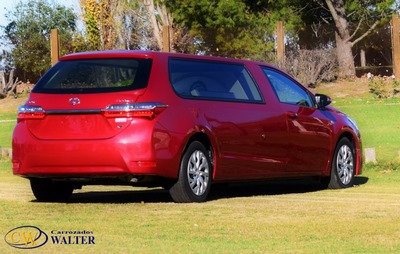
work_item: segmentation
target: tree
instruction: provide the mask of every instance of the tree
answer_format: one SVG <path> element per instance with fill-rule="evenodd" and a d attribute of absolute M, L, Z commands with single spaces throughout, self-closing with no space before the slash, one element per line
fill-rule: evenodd
<path fill-rule="evenodd" d="M 63 45 L 73 42 L 73 33 L 76 27 L 75 25 L 76 17 L 72 10 L 60 5 L 52 5 L 44 0 L 33 0 L 35 1 L 20 2 L 16 7 L 7 17 L 10 22 L 5 28 L 4 34 L 4 38 L 10 45 L 11 51 L 10 55 L 12 60 L 8 64 L 15 67 L 17 71 L 22 71 L 26 74 L 25 78 L 30 78 L 33 82 L 42 75 L 51 65 L 50 48 L 50 35 L 51 29 L 59 29 L 60 41 Z M 61 51 L 62 54 L 67 52 Z"/>
<path fill-rule="evenodd" d="M 6 75 L 5 70 L 1 69 L 0 70 L 0 99 L 4 98 L 11 94 L 15 94 L 13 95 L 16 96 L 15 90 L 18 83 L 18 79 L 16 77 L 14 80 L 14 70 L 12 69 L 9 74 L 7 78 L 8 78 L 8 81 L 6 81 Z"/>
<path fill-rule="evenodd" d="M 91 50 L 97 50 L 101 48 L 100 28 L 98 24 L 99 20 L 100 12 L 100 8 L 98 2 L 95 0 L 82 0 L 80 1 L 83 14 L 83 19 L 85 23 L 86 27 L 86 37 L 88 44 L 88 49 Z"/>
<path fill-rule="evenodd" d="M 359 66 L 361 65 L 361 58 L 360 54 L 362 50 L 365 52 L 366 58 L 366 65 L 375 66 L 388 66 L 392 65 L 392 37 L 392 28 L 390 23 L 389 23 L 381 27 L 378 27 L 371 33 L 361 41 L 353 46 L 353 53 L 355 57 L 355 64 Z M 390 75 L 393 73 L 387 73 L 384 75 Z"/>
<path fill-rule="evenodd" d="M 125 1 L 115 0 L 80 0 L 84 21 L 86 25 L 87 38 L 90 50 L 108 50 L 123 47 L 122 39 L 120 37 L 122 25 L 122 7 Z"/>
<path fill-rule="evenodd" d="M 314 23 L 333 23 L 335 27 L 335 39 L 339 68 L 339 77 L 350 77 L 355 76 L 355 71 L 354 56 L 352 50 L 354 46 L 375 30 L 378 26 L 383 25 L 388 22 L 393 12 L 393 7 L 395 0 L 314 0 L 303 5 L 303 18 L 310 25 L 310 21 Z"/>
<path fill-rule="evenodd" d="M 270 58 L 270 53 L 274 51 L 275 45 L 274 35 L 277 21 L 281 20 L 285 21 L 287 30 L 290 30 L 299 19 L 299 15 L 292 10 L 289 0 L 273 1 L 227 0 L 200 0 L 196 1 L 184 0 L 179 0 L 175 1 L 168 1 L 167 6 L 173 15 L 174 22 L 184 28 L 188 29 L 195 39 L 192 53 L 198 53 L 214 55 L 247 58 L 262 60 Z"/>
<path fill-rule="evenodd" d="M 190 53 L 192 46 L 194 43 L 194 38 L 189 34 L 188 30 L 178 24 L 174 23 L 171 11 L 167 6 L 168 1 L 164 0 L 140 0 L 142 1 L 137 1 L 143 12 L 145 20 L 140 21 L 136 19 L 136 23 L 140 23 L 143 25 L 134 31 L 137 38 L 141 38 L 142 41 L 147 41 L 145 48 L 149 48 L 159 50 L 163 49 L 165 37 L 163 35 L 164 31 L 169 33 L 169 47 L 171 51 L 185 53 Z M 166 25 L 169 29 L 166 31 L 162 30 Z"/>
<path fill-rule="evenodd" d="M 164 1 L 160 0 L 142 0 L 132 1 L 126 0 L 123 9 L 124 20 L 125 28 L 124 26 L 125 35 L 130 35 L 127 41 L 128 48 L 146 49 L 155 50 L 161 50 L 163 45 L 162 28 L 165 25 L 172 27 L 172 19 L 171 15 L 167 10 Z"/>
<path fill-rule="evenodd" d="M 168 12 L 164 2 L 160 1 L 148 0 L 145 6 L 147 6 L 153 30 L 153 34 L 156 41 L 159 49 L 163 49 L 163 38 L 162 31 L 163 26 L 167 26 L 172 27 L 172 17 L 171 13 Z"/>
<path fill-rule="evenodd" d="M 157 39 L 154 38 L 154 31 L 151 20 L 149 16 L 149 10 L 148 3 L 142 0 L 138 1 L 133 1 L 125 0 L 123 7 L 123 32 L 122 32 L 125 48 L 130 49 L 157 50 L 159 50 L 157 42 Z"/>
<path fill-rule="evenodd" d="M 126 48 L 127 49 L 135 48 L 148 49 L 160 49 L 161 37 L 159 30 L 160 20 L 157 16 L 161 13 L 161 9 L 158 9 L 159 3 L 155 4 L 153 0 L 138 0 L 134 1 L 130 0 L 80 0 L 80 2 L 86 27 L 87 40 L 89 45 L 89 49 L 94 50 L 105 50 Z"/>

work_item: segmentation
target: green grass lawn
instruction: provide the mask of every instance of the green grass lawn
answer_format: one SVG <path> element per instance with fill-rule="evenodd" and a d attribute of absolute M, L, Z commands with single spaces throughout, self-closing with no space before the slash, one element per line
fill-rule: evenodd
<path fill-rule="evenodd" d="M 16 122 L 15 120 L 4 122 L 0 120 L 0 146 L 4 148 L 11 148 L 11 146 L 12 132 L 16 124 Z"/>
<path fill-rule="evenodd" d="M 141 189 L 129 187 L 107 186 L 88 186 L 75 193 L 69 203 L 39 203 L 35 202 L 27 180 L 11 175 L 9 162 L 0 162 L 0 236 L 4 236 L 9 230 L 19 226 L 30 225 L 38 227 L 51 237 L 52 230 L 65 231 L 92 231 L 95 238 L 95 245 L 59 245 L 49 242 L 35 251 L 39 253 L 211 253 L 400 253 L 400 189 L 398 185 L 400 174 L 398 170 L 390 171 L 368 168 L 363 176 L 357 178 L 355 187 L 341 190 L 321 190 L 311 182 L 272 182 L 236 185 L 211 191 L 211 201 L 198 204 L 174 204 L 166 191 L 158 189 Z M 0 238 L 0 249 L 2 253 L 15 253 L 16 249 L 7 245 L 4 240 Z"/>
<path fill-rule="evenodd" d="M 0 147 L 7 148 L 11 148 L 11 139 L 13 130 L 16 123 L 17 112 L 19 105 L 23 104 L 27 99 L 26 95 L 16 99 L 12 98 L 8 98 L 0 100 Z"/>
<path fill-rule="evenodd" d="M 360 129 L 364 148 L 375 148 L 378 162 L 387 163 L 399 163 L 400 139 L 400 103 L 396 100 L 377 100 L 365 99 L 349 100 L 341 100 L 333 105 L 354 119 L 355 119 Z"/>

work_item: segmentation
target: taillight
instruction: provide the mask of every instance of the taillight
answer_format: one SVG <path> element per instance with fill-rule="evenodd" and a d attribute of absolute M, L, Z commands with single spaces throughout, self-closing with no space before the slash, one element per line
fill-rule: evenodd
<path fill-rule="evenodd" d="M 167 108 L 167 105 L 159 103 L 139 103 L 135 104 L 116 104 L 110 105 L 101 111 L 105 117 L 114 118 L 120 118 L 127 117 L 125 118 L 134 117 L 140 117 L 152 119 L 154 118 L 163 111 Z"/>
<path fill-rule="evenodd" d="M 39 106 L 35 106 L 23 105 L 19 107 L 18 112 L 17 120 L 19 121 L 23 120 L 32 119 L 41 119 L 45 117 L 45 111 Z"/>

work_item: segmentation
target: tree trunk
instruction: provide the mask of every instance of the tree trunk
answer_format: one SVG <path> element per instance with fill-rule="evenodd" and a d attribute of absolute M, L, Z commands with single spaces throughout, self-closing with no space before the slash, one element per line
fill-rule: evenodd
<path fill-rule="evenodd" d="M 168 26 L 172 27 L 172 15 L 168 12 L 164 3 L 162 3 L 152 0 L 148 0 L 147 4 L 146 5 L 148 9 L 153 30 L 153 34 L 156 41 L 159 49 L 163 49 L 164 41 L 163 43 L 162 28 L 164 26 Z M 167 37 L 172 38 L 172 29 L 169 29 L 169 36 L 165 36 Z M 158 16 L 159 18 L 156 17 Z"/>
<path fill-rule="evenodd" d="M 366 53 L 364 49 L 361 49 L 360 53 L 360 57 L 361 67 L 365 67 L 366 65 Z"/>
<path fill-rule="evenodd" d="M 153 35 L 157 43 L 159 49 L 162 49 L 163 45 L 160 29 L 160 25 L 158 21 L 157 22 L 154 0 L 149 0 L 146 5 L 148 9 L 153 30 Z"/>
<path fill-rule="evenodd" d="M 339 78 L 344 78 L 351 77 L 355 76 L 355 66 L 353 57 L 352 50 L 353 43 L 351 42 L 351 38 L 349 26 L 346 18 L 347 18 L 345 11 L 344 4 L 344 0 L 326 0 L 327 4 L 332 16 L 335 23 L 335 30 L 336 28 L 335 36 L 337 52 L 338 61 L 339 65 Z"/>
<path fill-rule="evenodd" d="M 341 36 L 337 33 L 335 34 L 336 40 L 336 45 L 337 55 L 339 67 L 339 78 L 343 78 L 354 77 L 356 73 L 355 68 L 354 60 L 352 50 L 352 44 L 351 42 L 347 40 L 343 40 Z"/>

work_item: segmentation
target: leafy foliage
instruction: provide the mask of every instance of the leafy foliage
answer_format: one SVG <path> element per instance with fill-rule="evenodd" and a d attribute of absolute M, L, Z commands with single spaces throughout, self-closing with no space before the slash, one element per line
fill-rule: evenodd
<path fill-rule="evenodd" d="M 304 8 L 302 12 L 302 18 L 308 24 L 317 25 L 321 25 L 322 23 L 335 25 L 335 38 L 339 67 L 339 75 L 344 77 L 355 75 L 354 58 L 352 51 L 353 47 L 364 39 L 378 27 L 387 24 L 394 10 L 395 0 L 368 0 L 364 1 L 356 0 L 315 0 L 307 2 L 300 3 Z"/>
<path fill-rule="evenodd" d="M 159 24 L 162 19 L 163 9 L 158 7 L 166 7 L 159 1 L 156 2 L 147 0 L 138 0 L 134 1 L 128 0 L 80 0 L 80 5 L 82 10 L 88 48 L 90 50 L 131 49 L 137 49 L 158 50 L 161 48 L 160 44 Z"/>
<path fill-rule="evenodd" d="M 35 1 L 20 2 L 12 12 L 7 17 L 10 22 L 5 28 L 5 40 L 11 45 L 11 49 L 9 61 L 12 60 L 8 64 L 28 74 L 33 79 L 37 78 L 43 74 L 51 65 L 50 50 L 50 35 L 51 29 L 59 29 L 60 43 L 64 45 L 68 45 L 72 42 L 73 33 L 76 27 L 75 25 L 76 17 L 72 10 L 60 5 L 51 5 L 44 0 L 33 0 Z M 61 54 L 66 53 L 62 51 Z"/>
<path fill-rule="evenodd" d="M 386 77 L 372 76 L 368 81 L 368 85 L 370 92 L 371 93 L 377 98 L 381 99 L 390 98 L 394 97 L 398 95 L 400 91 L 399 89 L 400 83 L 398 80 L 394 79 L 391 77 Z"/>
<path fill-rule="evenodd" d="M 291 29 L 298 20 L 298 16 L 290 7 L 290 5 L 285 5 L 284 2 L 289 4 L 290 1 L 266 1 L 208 0 L 192 1 L 188 0 L 168 1 L 166 6 L 171 10 L 175 23 L 189 30 L 196 40 L 191 53 L 202 53 L 220 56 L 225 56 L 247 58 L 265 60 L 275 47 L 274 36 L 277 21 L 284 19 L 287 25 L 286 29 Z"/>
<path fill-rule="evenodd" d="M 109 50 L 119 46 L 119 44 L 115 45 L 118 40 L 120 30 L 121 18 L 120 12 L 121 10 L 120 6 L 123 1 L 115 0 L 103 0 L 99 1 L 95 0 L 81 0 L 81 4 L 83 12 L 84 21 L 86 25 L 87 39 L 89 46 L 89 50 Z"/>
<path fill-rule="evenodd" d="M 101 44 L 100 39 L 100 30 L 98 24 L 98 22 L 100 14 L 100 8 L 99 3 L 95 0 L 81 0 L 81 3 L 83 11 L 83 15 L 84 21 L 86 25 L 87 40 L 88 44 L 88 49 L 93 50 L 99 49 Z"/>

